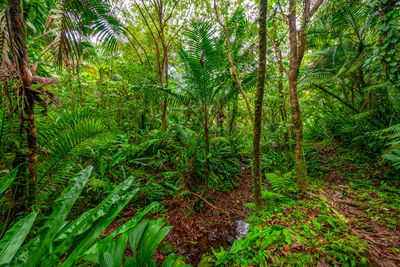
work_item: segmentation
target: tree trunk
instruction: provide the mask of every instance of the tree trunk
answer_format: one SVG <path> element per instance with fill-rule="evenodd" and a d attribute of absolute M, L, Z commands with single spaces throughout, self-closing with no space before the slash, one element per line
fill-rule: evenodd
<path fill-rule="evenodd" d="M 164 53 L 165 61 L 165 66 L 164 64 L 165 69 L 164 70 L 165 85 L 168 89 L 168 82 L 169 84 L 168 75 L 168 50 L 166 46 L 165 41 L 166 40 L 162 39 L 162 44 Z M 167 130 L 167 99 L 165 98 L 162 102 L 162 128 L 164 132 Z"/>
<path fill-rule="evenodd" d="M 230 115 L 229 124 L 229 135 L 232 136 L 233 131 L 235 127 L 235 122 L 238 110 L 238 98 L 236 98 L 233 102 L 232 110 Z"/>
<path fill-rule="evenodd" d="M 21 0 L 9 0 L 10 24 L 10 30 L 14 57 L 17 58 L 19 75 L 22 82 L 21 90 L 26 97 L 24 100 L 24 110 L 27 126 L 26 131 L 28 143 L 28 185 L 28 206 L 32 206 L 35 202 L 36 194 L 37 168 L 36 164 L 37 160 L 37 143 L 34 108 L 34 100 L 32 95 L 29 90 L 32 84 L 32 72 L 29 66 L 29 57 L 26 42 L 26 37 L 25 33 L 26 27 L 25 21 L 23 16 Z"/>
<path fill-rule="evenodd" d="M 67 66 L 68 78 L 68 82 L 70 89 L 71 105 L 72 109 L 74 109 L 75 103 L 75 97 L 73 84 L 72 77 L 71 68 Z"/>
<path fill-rule="evenodd" d="M 281 117 L 283 122 L 287 125 L 286 104 L 286 99 L 285 95 L 283 91 L 283 81 L 282 83 L 283 77 L 283 72 L 280 68 L 279 70 L 278 93 L 281 100 L 280 109 Z M 286 130 L 284 134 L 284 138 L 282 148 L 285 154 L 286 160 L 289 165 L 290 159 L 290 152 L 289 139 L 290 127 L 286 126 Z"/>
<path fill-rule="evenodd" d="M 206 163 L 206 168 L 205 187 L 204 192 L 207 190 L 208 186 L 210 172 L 209 153 L 210 148 L 209 137 L 208 118 L 208 111 L 206 107 L 204 108 L 205 112 L 204 117 L 205 115 L 204 126 L 204 132 L 205 142 L 206 156 L 205 161 L 206 159 L 205 165 Z"/>
<path fill-rule="evenodd" d="M 266 19 L 267 5 L 266 0 L 260 0 L 259 21 L 259 28 L 258 32 L 259 38 L 259 52 L 258 75 L 257 88 L 255 106 L 254 116 L 253 157 L 253 182 L 254 198 L 256 211 L 260 211 L 262 207 L 261 198 L 261 180 L 262 182 L 260 155 L 260 145 L 262 125 L 262 111 L 264 92 L 265 79 L 266 63 Z"/>
<path fill-rule="evenodd" d="M 305 161 L 303 148 L 302 123 L 301 114 L 298 100 L 297 91 L 297 80 L 293 76 L 289 76 L 289 80 L 290 100 L 292 117 L 293 131 L 295 143 L 294 150 L 294 161 L 296 176 L 297 183 L 300 191 L 302 192 L 305 187 L 307 174 L 306 165 Z"/>
<path fill-rule="evenodd" d="M 298 32 L 296 28 L 296 1 L 290 0 L 289 3 L 289 13 L 288 17 L 289 23 L 290 56 L 289 85 L 290 101 L 292 117 L 292 125 L 295 143 L 294 148 L 294 162 L 297 182 L 300 192 L 304 190 L 306 181 L 307 173 L 303 149 L 302 122 L 300 109 L 297 92 L 297 80 L 303 51 L 302 50 L 298 51 L 298 47 L 297 38 Z M 305 42 L 305 37 L 306 36 L 302 36 L 304 39 L 300 39 L 300 42 Z"/>
<path fill-rule="evenodd" d="M 158 17 L 159 23 L 159 34 L 163 51 L 163 65 L 165 84 L 163 85 L 168 88 L 169 79 L 168 74 L 168 63 L 169 65 L 168 56 L 168 47 L 165 39 L 164 30 L 165 24 L 163 24 L 164 13 L 163 10 L 163 3 L 161 0 L 159 7 Z M 162 102 L 162 128 L 164 132 L 167 130 L 167 99 L 165 98 Z"/>
<path fill-rule="evenodd" d="M 166 119 L 167 107 L 167 99 L 164 99 L 161 104 L 162 110 L 162 128 L 164 132 L 167 130 L 167 123 Z"/>

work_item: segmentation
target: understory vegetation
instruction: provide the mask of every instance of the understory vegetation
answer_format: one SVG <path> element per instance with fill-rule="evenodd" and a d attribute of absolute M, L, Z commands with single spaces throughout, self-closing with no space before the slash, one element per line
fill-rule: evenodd
<path fill-rule="evenodd" d="M 164 266 L 400 266 L 400 2 L 396 0 L 206 0 L 3 0 L 0 6 L 0 266 Z"/>

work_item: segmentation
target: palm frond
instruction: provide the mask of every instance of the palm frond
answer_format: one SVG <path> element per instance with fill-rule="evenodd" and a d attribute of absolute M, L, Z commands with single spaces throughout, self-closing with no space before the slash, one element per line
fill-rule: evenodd
<path fill-rule="evenodd" d="M 85 165 L 84 159 L 86 154 L 90 154 L 94 147 L 98 146 L 107 135 L 107 130 L 110 126 L 99 116 L 98 112 L 82 108 L 73 110 L 65 111 L 58 115 L 50 114 L 45 127 L 41 127 L 41 130 L 38 135 L 39 144 L 44 152 L 49 155 L 49 160 L 44 166 L 44 170 L 39 177 L 38 182 L 38 186 L 46 192 L 41 198 L 42 200 L 51 195 L 57 194 L 64 184 L 66 184 L 68 178 L 80 165 Z"/>
<path fill-rule="evenodd" d="M 55 62 L 59 65 L 65 64 L 68 67 L 73 67 L 78 64 L 82 50 L 82 44 L 87 39 L 94 39 L 110 51 L 115 49 L 123 34 L 123 29 L 122 24 L 111 14 L 110 7 L 105 1 L 99 0 L 86 0 L 80 1 L 76 0 L 66 1 L 64 0 L 59 2 L 57 8 L 50 11 L 45 24 L 44 32 L 40 37 L 47 37 L 52 39 L 48 46 L 44 49 L 44 53 L 50 52 Z"/>

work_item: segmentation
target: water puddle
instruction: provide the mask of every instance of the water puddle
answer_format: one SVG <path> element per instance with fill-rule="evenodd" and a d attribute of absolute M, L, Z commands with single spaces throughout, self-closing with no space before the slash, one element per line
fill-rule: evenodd
<path fill-rule="evenodd" d="M 248 233 L 248 230 L 249 224 L 241 220 L 237 220 L 239 221 L 236 221 L 236 239 L 242 239 L 246 237 Z"/>

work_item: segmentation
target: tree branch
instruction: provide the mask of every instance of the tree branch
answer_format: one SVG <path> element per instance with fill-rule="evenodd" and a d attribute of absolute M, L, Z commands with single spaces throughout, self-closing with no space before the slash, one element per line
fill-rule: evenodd
<path fill-rule="evenodd" d="M 217 20 L 220 25 L 222 28 L 225 36 L 227 52 L 231 69 L 231 73 L 234 78 L 234 79 L 245 102 L 246 106 L 248 110 L 249 116 L 252 122 L 254 122 L 254 119 L 252 111 L 249 102 L 243 89 L 240 80 L 239 80 L 231 54 L 229 40 L 229 35 L 227 30 L 225 26 L 221 20 L 219 16 L 217 7 L 216 2 L 216 0 L 214 0 L 214 8 L 216 15 Z"/>
<path fill-rule="evenodd" d="M 345 101 L 338 96 L 337 96 L 329 91 L 323 87 L 319 85 L 312 83 L 312 85 L 329 95 L 340 101 L 340 102 L 353 111 L 357 113 L 360 112 L 350 104 Z"/>

